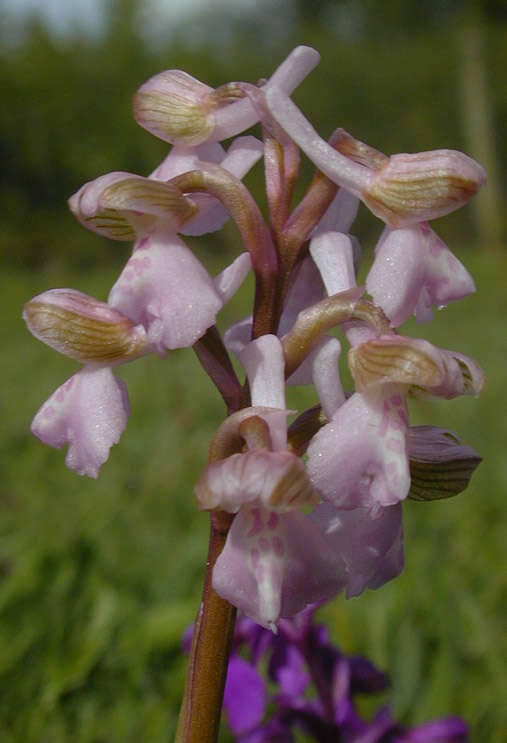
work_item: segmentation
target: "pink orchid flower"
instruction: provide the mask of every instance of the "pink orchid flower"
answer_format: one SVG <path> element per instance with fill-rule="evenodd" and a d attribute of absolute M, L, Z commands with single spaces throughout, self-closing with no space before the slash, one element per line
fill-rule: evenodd
<path fill-rule="evenodd" d="M 86 365 L 56 390 L 35 415 L 31 427 L 32 432 L 45 443 L 58 449 L 69 444 L 65 462 L 69 468 L 79 474 L 97 478 L 100 467 L 107 460 L 111 446 L 117 443 L 126 425 L 129 413 L 129 401 L 125 383 L 113 375 L 112 368 L 153 351 L 142 325 L 135 325 L 129 318 L 107 304 L 72 289 L 54 289 L 37 296 L 26 304 L 23 315 L 29 329 L 38 339 L 62 353 Z"/>
<path fill-rule="evenodd" d="M 199 156 L 211 157 L 237 177 L 242 177 L 262 154 L 262 144 L 252 137 L 242 137 L 230 146 L 228 153 L 217 143 L 195 148 L 175 148 L 149 178 L 118 172 L 108 174 L 84 185 L 69 201 L 71 210 L 84 225 L 104 236 L 120 240 L 137 238 L 132 255 L 110 293 L 108 302 L 133 320 L 143 325 L 156 352 L 163 356 L 166 350 L 191 346 L 215 323 L 217 314 L 239 287 L 252 266 L 248 254 L 241 255 L 214 280 L 177 234 L 188 224 L 188 234 L 200 234 L 220 228 L 229 215 L 215 197 L 197 194 L 195 200 L 184 196 L 168 180 L 176 175 L 202 166 Z"/>

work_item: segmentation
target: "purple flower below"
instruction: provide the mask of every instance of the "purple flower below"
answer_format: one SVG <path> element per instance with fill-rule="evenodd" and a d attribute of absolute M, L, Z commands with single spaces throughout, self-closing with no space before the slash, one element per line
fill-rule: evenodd
<path fill-rule="evenodd" d="M 404 726 L 393 718 L 388 707 L 382 706 L 369 722 L 361 717 L 357 707 L 357 696 L 385 692 L 390 684 L 388 676 L 363 657 L 345 655 L 331 642 L 326 627 L 313 621 L 317 605 L 313 605 L 292 618 L 279 621 L 279 631 L 276 635 L 244 616 L 237 621 L 224 698 L 224 710 L 228 725 L 238 743 L 292 743 L 299 731 L 318 743 L 442 743 L 468 743 L 468 725 L 458 717 L 441 718 L 415 727 Z M 189 652 L 190 632 L 185 632 L 184 649 Z"/>

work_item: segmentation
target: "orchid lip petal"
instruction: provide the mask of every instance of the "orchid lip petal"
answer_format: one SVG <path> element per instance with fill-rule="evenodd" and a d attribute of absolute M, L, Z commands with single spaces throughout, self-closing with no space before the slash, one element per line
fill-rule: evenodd
<path fill-rule="evenodd" d="M 31 428 L 32 432 L 45 443 L 56 448 L 69 444 L 66 459 L 67 466 L 79 474 L 97 478 L 100 467 L 107 460 L 111 446 L 117 442 L 126 425 L 129 412 L 129 406 L 125 383 L 113 375 L 110 368 L 105 367 L 99 368 L 85 366 L 58 389 L 40 409 L 34 418 Z"/>
<path fill-rule="evenodd" d="M 401 504 L 393 505 L 381 509 L 375 513 L 368 509 L 362 507 L 351 510 L 336 509 L 330 503 L 321 503 L 310 517 L 321 529 L 328 544 L 342 556 L 347 567 L 348 578 L 347 583 L 347 598 L 358 595 L 368 588 L 377 588 L 398 575 L 404 567 L 402 515 Z"/>
<path fill-rule="evenodd" d="M 166 350 L 191 346 L 215 323 L 216 315 L 223 305 L 223 301 L 208 273 L 179 237 L 172 234 L 157 233 L 140 242 L 109 295 L 109 304 L 118 309 L 138 324 L 142 324 L 152 345 L 160 355 L 164 355 Z"/>
<path fill-rule="evenodd" d="M 463 298 L 476 290 L 473 279 L 465 268 L 440 239 L 425 223 L 424 224 L 394 230 L 386 227 L 377 245 L 375 259 L 366 279 L 366 287 L 376 303 L 380 305 L 389 317 L 394 327 L 398 327 L 414 313 L 418 322 L 430 320 L 432 316 L 431 305 L 441 309 L 451 302 Z"/>
<path fill-rule="evenodd" d="M 213 586 L 217 593 L 241 609 L 256 622 L 274 631 L 280 618 L 294 615 L 308 604 L 336 595 L 345 585 L 347 578 L 343 559 L 323 538 L 322 530 L 307 516 L 297 511 L 278 514 L 268 510 L 242 508 L 234 520 L 222 552 L 218 558 L 213 571 Z"/>
<path fill-rule="evenodd" d="M 330 502 L 337 508 L 352 509 L 360 507 L 374 509 L 395 504 L 407 497 L 410 484 L 406 437 L 408 428 L 408 419 L 406 403 L 402 390 L 394 384 L 381 389 L 377 396 L 365 396 L 357 392 L 338 408 L 332 419 L 315 434 L 307 450 L 307 466 L 310 478 L 324 500 Z"/>

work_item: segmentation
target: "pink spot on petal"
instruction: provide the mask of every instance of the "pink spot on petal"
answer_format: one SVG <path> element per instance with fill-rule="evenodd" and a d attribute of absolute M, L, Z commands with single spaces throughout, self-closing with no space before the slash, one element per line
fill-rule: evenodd
<path fill-rule="evenodd" d="M 43 414 L 44 418 L 48 419 L 54 417 L 54 416 L 56 412 L 55 408 L 53 406 L 49 406 L 44 409 Z"/>
<path fill-rule="evenodd" d="M 273 530 L 277 528 L 279 521 L 279 517 L 275 512 L 271 512 L 267 523 L 267 528 L 271 530 Z"/>
<path fill-rule="evenodd" d="M 134 250 L 137 251 L 143 248 L 149 240 L 149 236 L 144 236 L 135 247 Z"/>
<path fill-rule="evenodd" d="M 249 538 L 253 537 L 263 530 L 263 524 L 261 511 L 258 509 L 252 509 L 251 514 L 254 522 L 251 529 L 247 534 L 248 539 Z"/>
<path fill-rule="evenodd" d="M 442 242 L 438 240 L 435 240 L 430 243 L 429 248 L 429 252 L 432 257 L 437 257 L 443 252 L 444 246 Z"/>
<path fill-rule="evenodd" d="M 65 391 L 63 388 L 59 388 L 61 389 L 58 389 L 55 395 L 55 400 L 60 403 L 64 402 L 65 396 Z"/>
<path fill-rule="evenodd" d="M 285 548 L 283 542 L 280 537 L 276 536 L 275 535 L 272 539 L 272 541 L 273 549 L 276 555 L 280 557 L 285 553 Z"/>

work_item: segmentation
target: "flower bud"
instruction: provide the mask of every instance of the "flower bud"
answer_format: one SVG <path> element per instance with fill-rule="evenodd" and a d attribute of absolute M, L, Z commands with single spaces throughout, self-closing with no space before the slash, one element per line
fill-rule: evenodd
<path fill-rule="evenodd" d="M 474 471 L 482 460 L 480 456 L 470 447 L 462 444 L 459 438 L 451 431 L 431 426 L 417 426 L 409 429 L 408 444 L 411 484 L 408 498 L 419 501 L 428 501 L 447 498 L 454 496 L 465 490 Z"/>
<path fill-rule="evenodd" d="M 141 86 L 134 96 L 133 103 L 135 119 L 140 125 L 156 136 L 172 144 L 179 142 L 191 146 L 195 146 L 207 140 L 214 128 L 213 112 L 217 105 L 213 89 L 190 75 L 180 70 L 168 70 L 154 76 Z"/>
<path fill-rule="evenodd" d="M 374 172 L 362 191 L 362 198 L 371 211 L 393 227 L 403 227 L 450 213 L 465 204 L 479 189 L 486 181 L 486 174 L 481 165 L 463 153 L 453 150 L 437 150 L 411 154 L 397 154 L 390 157 L 385 165 Z"/>
<path fill-rule="evenodd" d="M 128 361 L 152 351 L 142 326 L 135 326 L 130 319 L 107 304 L 78 291 L 70 289 L 53 289 L 39 295 L 25 304 L 23 317 L 31 333 L 40 340 L 61 353 L 83 363 L 91 363 L 111 366 Z"/>
<path fill-rule="evenodd" d="M 253 450 L 242 454 L 235 454 L 225 459 L 209 464 L 205 469 L 194 491 L 201 509 L 208 510 L 219 508 L 235 514 L 242 506 L 255 507 L 263 507 L 271 511 L 283 512 L 307 506 L 315 505 L 318 501 L 318 495 L 309 480 L 303 463 L 299 458 L 287 451 L 270 452 L 263 450 Z"/>

